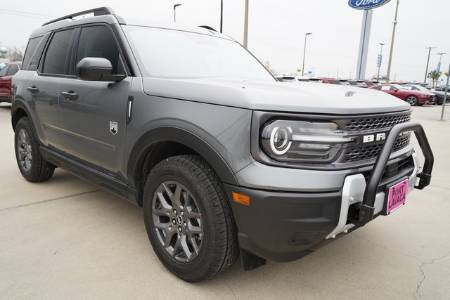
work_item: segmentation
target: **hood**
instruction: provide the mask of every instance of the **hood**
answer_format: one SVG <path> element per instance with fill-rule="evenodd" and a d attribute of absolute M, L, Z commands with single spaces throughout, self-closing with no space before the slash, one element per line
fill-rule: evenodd
<path fill-rule="evenodd" d="M 315 83 L 292 84 L 279 82 L 261 82 L 239 81 L 216 79 L 177 79 L 143 78 L 144 92 L 149 95 L 180 99 L 213 104 L 230 106 L 254 110 L 302 113 L 341 114 L 358 114 L 381 113 L 406 110 L 410 108 L 409 104 L 390 95 L 379 91 L 349 86 L 343 86 Z"/>

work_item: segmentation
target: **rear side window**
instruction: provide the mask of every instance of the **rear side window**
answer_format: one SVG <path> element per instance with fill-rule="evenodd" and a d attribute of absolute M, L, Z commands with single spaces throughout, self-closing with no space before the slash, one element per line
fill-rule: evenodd
<path fill-rule="evenodd" d="M 86 57 L 93 57 L 106 58 L 111 62 L 113 69 L 113 74 L 123 74 L 125 73 L 123 64 L 120 55 L 120 51 L 112 32 L 107 26 L 90 26 L 82 28 L 79 41 L 77 55 L 77 64 L 82 59 Z"/>
<path fill-rule="evenodd" d="M 43 66 L 42 72 L 48 74 L 63 75 L 67 74 L 66 69 L 67 62 L 70 58 L 69 55 L 71 42 L 72 42 L 73 29 L 68 29 L 70 30 L 59 31 L 54 34 L 47 49 L 44 61 Z"/>

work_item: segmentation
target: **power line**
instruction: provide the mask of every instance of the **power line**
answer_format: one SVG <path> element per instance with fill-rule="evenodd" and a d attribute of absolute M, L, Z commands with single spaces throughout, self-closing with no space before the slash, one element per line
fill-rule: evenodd
<path fill-rule="evenodd" d="M 0 9 L 0 14 L 9 15 L 14 15 L 26 17 L 35 18 L 46 19 L 54 17 L 54 16 L 37 13 L 26 11 L 17 10 L 5 9 Z"/>

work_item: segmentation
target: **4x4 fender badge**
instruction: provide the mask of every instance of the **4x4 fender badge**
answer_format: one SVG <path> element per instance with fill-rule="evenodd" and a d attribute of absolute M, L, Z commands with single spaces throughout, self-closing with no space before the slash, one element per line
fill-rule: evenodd
<path fill-rule="evenodd" d="M 118 132 L 118 122 L 112 121 L 110 121 L 109 130 L 111 134 L 116 135 Z"/>

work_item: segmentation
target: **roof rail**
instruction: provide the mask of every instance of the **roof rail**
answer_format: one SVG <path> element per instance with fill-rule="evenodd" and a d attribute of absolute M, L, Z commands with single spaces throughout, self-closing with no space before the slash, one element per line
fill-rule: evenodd
<path fill-rule="evenodd" d="M 217 30 L 216 30 L 210 26 L 206 25 L 200 25 L 202 26 L 198 26 L 198 27 L 206 29 L 212 31 L 217 32 Z"/>
<path fill-rule="evenodd" d="M 95 15 L 93 16 L 110 15 L 114 15 L 114 11 L 111 8 L 107 7 L 98 7 L 100 8 L 96 8 L 83 11 L 67 15 L 50 21 L 43 24 L 42 26 L 43 26 L 60 21 L 68 19 L 72 19 L 75 17 L 89 14 L 93 13 Z"/>

